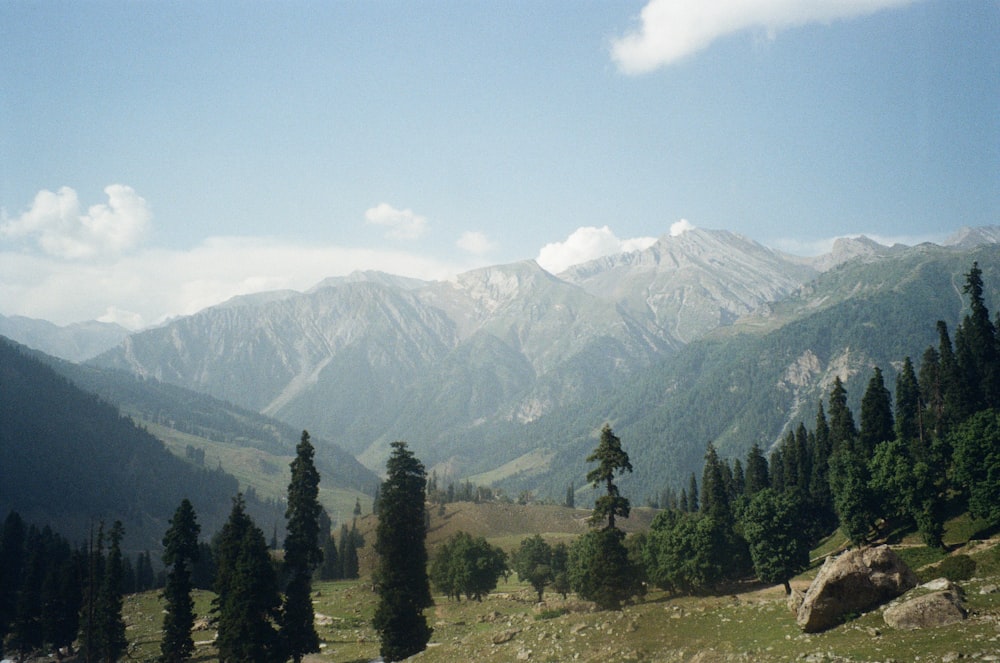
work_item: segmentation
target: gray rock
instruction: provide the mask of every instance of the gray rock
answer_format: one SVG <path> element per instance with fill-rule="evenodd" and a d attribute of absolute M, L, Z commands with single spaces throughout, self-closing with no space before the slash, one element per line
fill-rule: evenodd
<path fill-rule="evenodd" d="M 868 611 L 877 607 L 902 594 L 918 584 L 918 578 L 889 547 L 883 546 L 850 550 L 837 557 L 828 559 L 809 588 L 797 613 L 797 623 L 806 633 L 814 633 L 828 629 L 841 623 L 846 615 Z"/>
<path fill-rule="evenodd" d="M 957 589 L 947 589 L 909 598 L 887 608 L 884 613 L 885 623 L 893 628 L 909 630 L 936 627 L 962 622 L 967 616 L 960 593 Z"/>

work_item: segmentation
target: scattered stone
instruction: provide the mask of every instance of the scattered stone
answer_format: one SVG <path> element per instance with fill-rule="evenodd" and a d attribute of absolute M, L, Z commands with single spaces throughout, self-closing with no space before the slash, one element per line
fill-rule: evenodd
<path fill-rule="evenodd" d="M 941 658 L 941 663 L 953 663 L 963 657 L 959 652 L 949 652 L 944 654 Z"/>
<path fill-rule="evenodd" d="M 996 593 L 1000 592 L 1000 587 L 995 584 L 985 584 L 980 588 L 979 593 L 981 595 L 987 595 Z"/>
<path fill-rule="evenodd" d="M 575 635 L 586 629 L 587 625 L 584 623 L 577 623 L 571 627 L 570 632 L 571 634 Z"/>
<path fill-rule="evenodd" d="M 509 642 L 515 638 L 519 632 L 517 629 L 509 629 L 493 635 L 492 640 L 493 644 L 497 645 Z"/>
<path fill-rule="evenodd" d="M 887 625 L 899 629 L 908 630 L 937 627 L 961 622 L 966 618 L 967 612 L 963 606 L 960 591 L 952 585 L 952 588 L 920 595 L 901 601 L 887 608 L 884 613 L 884 619 Z"/>
<path fill-rule="evenodd" d="M 868 611 L 902 594 L 918 584 L 917 576 L 887 545 L 851 550 L 833 558 L 828 558 L 806 593 L 797 615 L 797 623 L 806 633 L 814 633 L 828 629 L 841 623 L 846 615 Z"/>

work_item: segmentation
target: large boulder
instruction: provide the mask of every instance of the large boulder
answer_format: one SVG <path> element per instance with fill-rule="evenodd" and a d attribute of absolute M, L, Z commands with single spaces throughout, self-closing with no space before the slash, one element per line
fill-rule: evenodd
<path fill-rule="evenodd" d="M 797 614 L 797 623 L 804 632 L 811 633 L 826 630 L 843 622 L 846 615 L 869 611 L 897 597 L 918 584 L 917 576 L 889 547 L 883 546 L 850 550 L 834 558 L 828 558 L 808 590 Z"/>
<path fill-rule="evenodd" d="M 908 592 L 897 601 L 887 607 L 883 614 L 885 623 L 894 628 L 906 630 L 929 628 L 962 622 L 968 615 L 964 607 L 961 590 L 947 580 L 941 579 L 926 584 Z"/>

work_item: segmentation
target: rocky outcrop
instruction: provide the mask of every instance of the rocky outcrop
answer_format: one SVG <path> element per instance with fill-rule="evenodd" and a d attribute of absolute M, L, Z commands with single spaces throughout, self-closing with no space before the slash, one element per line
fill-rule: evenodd
<path fill-rule="evenodd" d="M 835 558 L 828 558 L 808 590 L 797 614 L 797 623 L 805 632 L 812 633 L 822 631 L 842 623 L 846 615 L 869 611 L 897 597 L 918 584 L 917 577 L 887 545 L 848 551 Z"/>
<path fill-rule="evenodd" d="M 921 586 L 907 593 L 898 601 L 887 607 L 883 616 L 887 625 L 897 629 L 910 630 L 936 627 L 962 622 L 968 615 L 964 607 L 961 590 L 955 585 L 944 578 Z"/>

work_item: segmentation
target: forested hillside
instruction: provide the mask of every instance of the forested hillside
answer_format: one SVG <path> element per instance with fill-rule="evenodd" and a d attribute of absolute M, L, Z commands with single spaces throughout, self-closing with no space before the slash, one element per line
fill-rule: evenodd
<path fill-rule="evenodd" d="M 874 366 L 881 367 L 890 386 L 907 355 L 916 362 L 928 346 L 938 342 L 935 322 L 941 319 L 954 329 L 969 305 L 961 290 L 965 274 L 975 260 L 982 267 L 986 302 L 992 311 L 1000 304 L 1000 247 L 991 244 L 968 252 L 928 245 L 873 261 L 856 260 L 825 273 L 785 300 L 769 307 L 768 314 L 753 316 L 691 344 L 630 380 L 619 382 L 600 398 L 557 411 L 520 430 L 511 427 L 498 433 L 497 443 L 506 436 L 524 449 L 548 449 L 545 466 L 505 477 L 503 484 L 511 493 L 547 484 L 555 497 L 572 482 L 581 486 L 583 459 L 602 421 L 611 421 L 637 460 L 635 472 L 622 480 L 623 489 L 640 501 L 670 486 L 679 488 L 690 474 L 701 470 L 706 444 L 713 441 L 721 457 L 742 458 L 755 443 L 767 451 L 800 422 L 814 422 L 817 404 L 826 397 L 836 376 L 841 378 L 855 410 Z"/>
<path fill-rule="evenodd" d="M 206 532 L 213 532 L 223 524 L 239 487 L 236 479 L 220 471 L 195 467 L 167 451 L 162 443 L 99 397 L 85 392 L 5 338 L 0 338 L 0 475 L 0 514 L 14 509 L 27 521 L 52 527 L 73 542 L 85 541 L 93 524 L 121 520 L 125 527 L 126 550 L 157 549 L 171 515 L 185 496 L 195 504 Z M 283 508 L 247 497 L 248 508 L 261 523 L 283 523 Z"/>
<path fill-rule="evenodd" d="M 183 434 L 240 447 L 259 450 L 273 456 L 292 456 L 302 429 L 308 429 L 311 424 L 304 421 L 302 426 L 296 427 L 212 397 L 152 379 L 143 379 L 127 372 L 65 362 L 41 356 L 42 361 L 86 391 L 96 394 L 136 420 L 163 426 Z M 316 463 L 323 477 L 325 486 L 352 490 L 371 494 L 378 482 L 378 477 L 338 445 L 314 436 L 312 440 L 317 454 Z"/>

